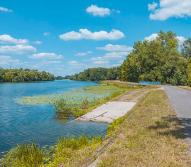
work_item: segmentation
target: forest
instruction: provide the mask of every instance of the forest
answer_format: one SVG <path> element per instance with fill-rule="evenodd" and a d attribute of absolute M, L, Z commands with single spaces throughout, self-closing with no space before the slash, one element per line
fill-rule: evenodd
<path fill-rule="evenodd" d="M 84 70 L 84 71 L 77 74 L 72 75 L 70 76 L 66 76 L 65 79 L 77 80 L 84 81 L 92 81 L 109 80 L 114 80 L 119 79 L 119 75 L 120 71 L 119 67 L 108 68 L 104 68 L 101 67 L 97 68 L 91 68 Z"/>
<path fill-rule="evenodd" d="M 150 40 L 139 41 L 134 44 L 132 52 L 128 55 L 120 67 L 112 68 L 108 69 L 102 68 L 96 68 L 88 69 L 83 72 L 68 77 L 69 79 L 80 80 L 90 80 L 94 81 L 114 79 L 119 79 L 123 81 L 138 82 L 142 81 L 146 81 L 159 82 L 163 84 L 182 85 L 191 85 L 191 39 L 188 39 L 180 43 L 177 38 L 176 34 L 170 31 L 168 32 L 164 32 L 160 31 L 156 39 Z"/>
<path fill-rule="evenodd" d="M 41 81 L 50 81 L 54 80 L 54 75 L 44 71 L 33 70 L 27 69 L 6 69 L 0 68 L 0 82 L 24 82 Z"/>

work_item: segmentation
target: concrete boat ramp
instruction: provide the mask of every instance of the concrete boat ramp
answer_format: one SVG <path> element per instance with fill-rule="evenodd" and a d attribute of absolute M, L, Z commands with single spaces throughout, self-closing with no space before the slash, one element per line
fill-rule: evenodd
<path fill-rule="evenodd" d="M 83 121 L 87 121 L 102 122 L 111 123 L 115 120 L 125 115 L 135 106 L 137 102 L 147 91 L 143 89 L 140 90 L 132 91 L 131 91 L 119 97 L 113 101 L 107 103 L 100 106 L 88 113 L 78 118 L 77 120 Z"/>
<path fill-rule="evenodd" d="M 85 121 L 89 121 L 102 122 L 111 123 L 115 120 L 123 116 L 129 111 L 133 108 L 136 103 L 134 102 L 128 102 L 112 101 L 114 102 L 109 102 L 105 104 L 104 104 L 90 112 L 79 118 L 78 119 L 78 120 Z"/>

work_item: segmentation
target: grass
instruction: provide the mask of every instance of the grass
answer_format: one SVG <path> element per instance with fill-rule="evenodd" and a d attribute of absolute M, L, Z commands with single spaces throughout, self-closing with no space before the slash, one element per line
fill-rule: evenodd
<path fill-rule="evenodd" d="M 129 166 L 146 167 L 186 167 L 190 166 L 189 162 L 190 158 L 187 154 L 187 146 L 184 142 L 180 123 L 175 116 L 174 112 L 169 104 L 168 100 L 164 92 L 160 90 L 156 90 L 151 92 L 144 98 L 142 102 L 138 104 L 135 108 L 124 117 L 117 120 L 109 127 L 108 132 L 109 137 L 113 136 L 115 139 L 113 143 L 107 150 L 99 159 L 98 166 L 103 167 L 114 167 L 118 166 L 123 167 Z"/>
<path fill-rule="evenodd" d="M 25 144 L 23 145 L 19 145 L 11 150 L 6 155 L 3 159 L 2 163 L 2 167 L 32 167 L 41 166 L 43 163 L 43 158 L 44 156 L 42 151 L 37 145 L 33 144 Z"/>
<path fill-rule="evenodd" d="M 55 152 L 53 156 L 53 160 L 48 163 L 48 164 L 44 166 L 49 167 L 54 167 L 58 166 L 71 167 L 81 166 L 85 164 L 87 159 L 87 157 L 91 156 L 101 144 L 102 140 L 100 137 L 89 139 L 86 137 L 79 137 L 81 138 L 77 138 L 63 139 L 59 141 L 55 149 Z"/>
<path fill-rule="evenodd" d="M 66 138 L 60 139 L 56 145 L 50 151 L 41 149 L 41 148 L 34 144 L 29 144 L 19 145 L 8 152 L 2 160 L 2 162 L 1 166 L 4 167 L 54 167 L 61 166 L 68 167 L 77 166 L 81 164 L 84 164 L 87 158 L 87 157 L 91 156 L 96 149 L 101 143 L 102 142 L 102 138 L 100 137 L 90 138 L 83 136 L 82 137 L 70 138 Z"/>

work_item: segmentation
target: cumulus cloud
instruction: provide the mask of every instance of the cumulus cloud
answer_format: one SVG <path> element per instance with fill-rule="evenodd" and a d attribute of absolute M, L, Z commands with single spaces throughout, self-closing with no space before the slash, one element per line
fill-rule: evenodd
<path fill-rule="evenodd" d="M 152 2 L 154 3 L 148 4 L 148 9 L 151 11 L 155 10 L 157 8 L 158 4 L 156 2 Z"/>
<path fill-rule="evenodd" d="M 102 17 L 107 16 L 111 14 L 111 10 L 108 8 L 99 7 L 96 5 L 93 5 L 89 6 L 86 10 L 86 12 L 93 15 L 94 16 L 98 16 Z"/>
<path fill-rule="evenodd" d="M 33 54 L 31 58 L 36 59 L 42 59 L 57 60 L 61 59 L 64 57 L 61 55 L 59 55 L 55 53 L 51 53 L 53 52 L 49 53 L 48 52 L 46 53 L 39 53 Z"/>
<path fill-rule="evenodd" d="M 84 66 L 85 66 L 85 65 L 75 60 L 71 60 L 73 61 L 69 61 L 68 64 L 74 68 L 80 68 Z"/>
<path fill-rule="evenodd" d="M 28 45 L 2 45 L 4 46 L 0 46 L 0 53 L 3 54 L 27 54 L 31 53 L 36 52 L 36 48 L 32 47 L 34 46 Z"/>
<path fill-rule="evenodd" d="M 92 53 L 92 51 L 88 51 L 84 52 L 79 52 L 75 55 L 81 57 L 86 56 Z"/>
<path fill-rule="evenodd" d="M 114 60 L 115 61 L 121 61 L 125 59 L 125 57 L 129 54 L 126 52 L 109 52 L 107 53 L 102 56 L 95 57 L 91 58 L 91 61 L 95 64 L 99 64 L 97 63 L 102 62 L 104 64 L 108 64 L 109 62 Z"/>
<path fill-rule="evenodd" d="M 189 0 L 160 0 L 160 3 L 158 4 L 155 3 L 151 4 L 148 5 L 150 11 L 152 8 L 152 11 L 150 15 L 150 19 L 155 20 L 167 20 L 169 18 L 174 17 L 178 18 L 189 17 L 191 16 L 191 1 Z"/>
<path fill-rule="evenodd" d="M 37 40 L 33 42 L 33 43 L 37 45 L 41 45 L 42 43 L 42 41 Z"/>
<path fill-rule="evenodd" d="M 126 52 L 108 52 L 110 53 L 106 53 L 103 57 L 103 59 L 108 60 L 118 60 L 123 59 L 130 53 Z"/>
<path fill-rule="evenodd" d="M 103 58 L 105 57 L 101 56 L 98 56 L 100 57 L 95 57 L 91 58 L 92 63 L 96 65 L 108 65 L 109 63 L 109 61 Z"/>
<path fill-rule="evenodd" d="M 102 50 L 110 52 L 128 52 L 132 50 L 132 47 L 130 47 L 126 45 L 118 45 L 108 44 L 103 47 L 97 47 L 98 50 Z"/>
<path fill-rule="evenodd" d="M 155 33 L 151 34 L 151 35 L 144 38 L 144 40 L 151 41 L 155 40 L 158 36 L 158 34 L 156 33 Z"/>
<path fill-rule="evenodd" d="M 115 40 L 123 38 L 125 36 L 124 33 L 118 30 L 114 29 L 113 30 L 109 32 L 105 31 L 91 32 L 90 30 L 86 29 L 81 29 L 78 31 L 80 32 L 72 31 L 62 34 L 58 37 L 61 37 L 59 38 L 65 41 L 74 40 L 80 40 L 84 39 L 89 40 Z"/>
<path fill-rule="evenodd" d="M 24 44 L 28 43 L 28 40 L 24 39 L 17 39 L 13 37 L 10 35 L 6 34 L 2 34 L 1 36 L 0 34 L 0 43 L 4 43 L 17 44 Z"/>
<path fill-rule="evenodd" d="M 177 40 L 178 40 L 180 46 L 183 45 L 183 43 L 188 39 L 182 36 L 177 36 Z"/>
<path fill-rule="evenodd" d="M 12 12 L 12 10 L 4 7 L 0 6 L 0 14 L 2 12 L 3 13 L 7 13 Z"/>
<path fill-rule="evenodd" d="M 43 35 L 45 36 L 49 36 L 50 34 L 50 32 L 44 32 Z"/>
<path fill-rule="evenodd" d="M 118 45 L 108 44 L 103 47 L 97 47 L 98 50 L 103 50 L 108 52 L 103 55 L 104 56 L 98 57 L 99 61 L 101 58 L 102 60 L 108 62 L 106 61 L 117 60 L 124 60 L 124 59 L 133 49 L 132 47 L 125 45 Z"/>
<path fill-rule="evenodd" d="M 21 62 L 17 59 L 13 59 L 12 57 L 3 55 L 0 55 L 0 65 L 10 65 L 15 64 L 13 65 L 18 64 Z"/>

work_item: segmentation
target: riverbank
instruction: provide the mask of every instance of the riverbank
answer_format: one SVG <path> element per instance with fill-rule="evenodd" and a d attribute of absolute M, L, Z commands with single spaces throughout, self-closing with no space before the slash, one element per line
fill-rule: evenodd
<path fill-rule="evenodd" d="M 84 137 L 66 138 L 59 140 L 57 144 L 49 150 L 45 150 L 38 147 L 34 147 L 34 145 L 27 145 L 18 147 L 9 152 L 6 157 L 6 162 L 13 163 L 23 164 L 27 163 L 28 157 L 30 157 L 30 163 L 36 162 L 35 156 L 41 157 L 37 165 L 35 166 L 44 167 L 54 167 L 59 166 L 72 167 L 81 166 L 88 167 L 96 166 L 100 167 L 117 166 L 139 166 L 143 167 L 154 166 L 166 167 L 171 166 L 180 166 L 189 167 L 190 158 L 187 153 L 188 148 L 183 139 L 183 134 L 179 129 L 181 126 L 163 90 L 161 90 L 155 87 L 145 87 L 141 89 L 128 91 L 124 94 L 113 99 L 114 100 L 132 101 L 137 102 L 136 106 L 124 116 L 114 121 L 109 127 L 106 136 L 103 138 L 98 137 L 92 138 Z"/>
<path fill-rule="evenodd" d="M 135 90 L 143 88 L 138 86 L 121 85 L 117 85 L 119 86 L 114 85 L 110 82 L 111 83 L 104 83 L 100 85 L 89 86 L 76 89 L 72 89 L 72 90 L 62 94 L 51 94 L 35 96 L 26 96 L 16 99 L 23 101 L 17 104 L 23 107 L 27 106 L 35 108 L 39 106 L 45 107 L 47 105 L 40 105 L 43 104 L 50 104 L 52 99 L 57 101 L 60 97 L 60 100 L 66 99 L 72 102 L 77 106 L 81 106 L 83 101 L 83 107 L 82 109 L 86 112 L 90 111 L 100 105 L 121 95 L 122 94 L 131 90 Z M 93 136 L 97 136 L 105 134 L 106 129 L 104 128 L 108 126 L 106 126 L 101 123 L 94 123 L 90 122 L 84 123 L 80 121 L 70 121 L 63 124 L 70 124 L 66 125 L 67 131 L 65 128 L 63 132 L 74 134 L 64 138 L 64 141 L 73 140 L 78 143 L 78 138 L 79 134 L 83 133 L 85 135 L 90 136 L 85 138 L 92 143 L 91 140 L 95 140 Z M 33 150 L 33 146 L 26 144 L 28 145 L 24 145 L 24 150 L 23 150 L 22 144 L 17 147 L 12 149 L 11 149 L 7 155 L 13 159 L 17 159 L 19 162 L 19 157 L 17 157 L 17 153 L 22 153 L 24 152 L 23 156 L 27 156 L 24 151 L 27 149 L 30 157 L 36 156 L 31 154 L 35 153 L 35 151 L 30 152 L 31 148 Z M 52 154 L 47 156 L 47 151 L 37 146 L 37 150 L 40 149 L 40 152 L 43 152 L 43 163 L 47 164 L 47 159 L 53 156 Z M 38 134 L 40 134 L 45 132 L 44 136 L 46 136 L 46 132 L 58 133 L 57 125 L 51 128 L 55 129 L 55 132 L 44 130 Z M 94 101 L 97 97 L 96 103 L 90 103 L 89 99 L 88 99 L 88 103 L 84 103 L 84 99 L 89 98 Z M 53 149 L 53 154 L 56 154 L 57 150 L 57 144 L 52 147 Z M 41 116 L 41 112 L 40 110 L 36 116 Z M 58 120 L 63 121 L 63 119 L 54 119 L 54 122 Z M 47 138 L 51 142 L 52 138 Z M 69 83 L 73 83 L 72 81 L 68 81 Z M 25 111 L 25 115 L 29 112 Z M 92 129 L 93 125 L 96 128 Z M 78 81 L 77 84 L 81 84 Z M 36 128 L 35 124 L 33 128 Z M 58 84 L 61 85 L 60 81 Z M 42 116 L 45 114 L 44 111 Z M 45 119 L 42 123 L 46 121 Z M 62 134 L 59 135 L 62 136 Z M 45 151 L 45 156 L 44 154 Z"/>

